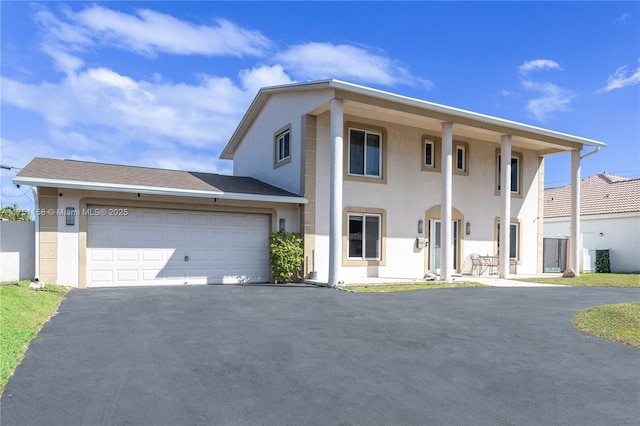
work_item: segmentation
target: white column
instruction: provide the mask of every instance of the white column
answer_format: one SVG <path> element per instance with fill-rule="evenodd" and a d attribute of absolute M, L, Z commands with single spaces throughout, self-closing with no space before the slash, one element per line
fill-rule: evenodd
<path fill-rule="evenodd" d="M 447 282 L 451 280 L 453 266 L 452 211 L 452 167 L 453 123 L 445 121 L 442 125 L 442 183 L 441 206 L 441 256 L 440 263 L 441 271 L 440 276 L 441 280 Z"/>
<path fill-rule="evenodd" d="M 331 112 L 330 132 L 331 136 L 330 147 L 331 152 L 330 181 L 329 242 L 329 264 L 328 285 L 334 287 L 340 282 L 340 274 L 342 259 L 342 186 L 343 164 L 343 103 L 341 99 L 332 99 L 330 106 Z"/>
<path fill-rule="evenodd" d="M 512 152 L 511 135 L 501 135 L 501 179 L 500 183 L 501 201 L 500 229 L 499 270 L 499 278 L 506 278 L 509 273 L 510 232 L 511 212 L 511 162 Z"/>
<path fill-rule="evenodd" d="M 580 195 L 581 173 L 581 166 L 580 149 L 572 150 L 571 157 L 571 211 L 570 250 L 569 267 L 575 271 L 576 275 L 580 274 L 581 264 L 581 243 L 580 238 L 581 234 L 580 223 Z"/>

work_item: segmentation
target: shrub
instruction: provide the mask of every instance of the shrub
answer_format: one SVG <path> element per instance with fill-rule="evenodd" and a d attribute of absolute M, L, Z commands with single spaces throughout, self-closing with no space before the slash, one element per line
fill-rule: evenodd
<path fill-rule="evenodd" d="M 270 236 L 270 247 L 271 251 L 270 256 L 272 271 L 275 281 L 279 283 L 291 282 L 292 279 L 297 279 L 302 271 L 303 255 L 303 243 L 299 233 L 275 232 Z"/>
<path fill-rule="evenodd" d="M 596 259 L 595 263 L 596 267 L 596 273 L 611 273 L 610 266 L 610 254 L 609 250 L 596 250 Z"/>

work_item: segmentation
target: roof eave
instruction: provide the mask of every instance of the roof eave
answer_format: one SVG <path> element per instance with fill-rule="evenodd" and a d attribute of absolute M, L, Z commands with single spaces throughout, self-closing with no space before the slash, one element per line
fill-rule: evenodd
<path fill-rule="evenodd" d="M 185 197 L 212 198 L 236 200 L 299 204 L 305 204 L 309 201 L 304 197 L 253 194 L 216 191 L 196 190 L 136 185 L 130 185 L 110 183 L 54 179 L 28 177 L 16 176 L 12 182 L 16 184 L 21 184 L 39 187 L 52 187 L 82 190 L 103 191 L 109 191 L 131 193 Z"/>

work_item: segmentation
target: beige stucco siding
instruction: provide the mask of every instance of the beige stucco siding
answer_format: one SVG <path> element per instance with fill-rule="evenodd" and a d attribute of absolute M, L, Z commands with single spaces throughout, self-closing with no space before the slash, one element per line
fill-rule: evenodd
<path fill-rule="evenodd" d="M 424 276 L 428 248 L 417 249 L 415 243 L 418 236 L 428 237 L 428 222 L 423 235 L 418 235 L 418 221 L 425 218 L 425 211 L 441 204 L 442 175 L 438 172 L 422 171 L 423 144 L 424 130 L 417 128 L 345 115 L 345 121 L 384 128 L 386 136 L 386 167 L 383 171 L 385 182 L 360 180 L 360 181 L 345 180 L 343 184 L 343 208 L 384 209 L 386 224 L 384 266 L 345 266 L 341 272 L 344 280 L 369 276 L 408 278 L 420 278 Z M 454 141 L 468 142 L 468 175 L 453 175 L 453 207 L 462 215 L 459 271 L 464 268 L 464 259 L 472 253 L 495 254 L 495 218 L 500 216 L 500 197 L 496 190 L 496 143 L 456 138 L 454 124 Z M 511 204 L 512 218 L 519 222 L 521 245 L 519 273 L 535 273 L 537 268 L 538 213 L 539 171 L 539 158 L 538 153 L 514 147 L 514 151 L 521 152 L 523 157 L 521 195 L 513 195 Z M 318 115 L 317 123 L 316 233 L 315 242 L 316 264 L 320 279 L 326 279 L 328 263 L 329 150 L 329 114 Z M 348 156 L 348 133 L 344 134 L 344 153 Z M 470 223 L 471 234 L 463 235 L 466 222 Z M 432 136 L 440 136 L 432 133 L 425 133 Z"/>
<path fill-rule="evenodd" d="M 297 194 L 302 194 L 300 168 L 302 149 L 302 116 L 318 106 L 330 100 L 332 96 L 332 90 L 324 90 L 310 93 L 289 93 L 271 97 L 261 111 L 240 145 L 236 149 L 234 156 L 233 173 L 237 176 L 250 176 Z M 290 124 L 291 161 L 279 167 L 274 167 L 274 132 Z"/>

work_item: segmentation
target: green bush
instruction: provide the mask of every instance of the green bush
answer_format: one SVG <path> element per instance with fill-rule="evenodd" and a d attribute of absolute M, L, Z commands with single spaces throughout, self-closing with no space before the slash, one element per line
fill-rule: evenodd
<path fill-rule="evenodd" d="M 303 256 L 303 243 L 299 233 L 275 232 L 270 236 L 270 247 L 271 251 L 270 256 L 272 271 L 275 281 L 278 283 L 292 282 L 291 281 L 298 278 L 302 270 Z"/>
<path fill-rule="evenodd" d="M 609 250 L 596 250 L 596 259 L 595 264 L 597 273 L 611 273 L 610 266 L 610 254 Z"/>

